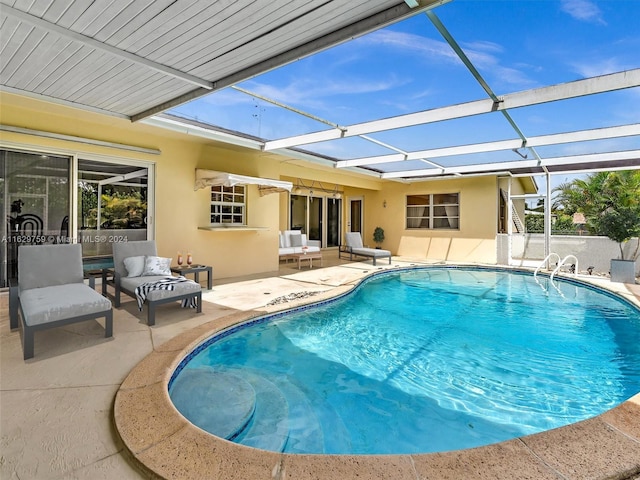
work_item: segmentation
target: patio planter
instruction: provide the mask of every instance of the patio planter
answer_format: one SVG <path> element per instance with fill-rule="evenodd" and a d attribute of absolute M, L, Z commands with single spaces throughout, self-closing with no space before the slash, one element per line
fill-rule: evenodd
<path fill-rule="evenodd" d="M 610 267 L 610 277 L 612 282 L 618 282 L 631 284 L 635 284 L 635 261 L 629 260 L 612 259 Z"/>

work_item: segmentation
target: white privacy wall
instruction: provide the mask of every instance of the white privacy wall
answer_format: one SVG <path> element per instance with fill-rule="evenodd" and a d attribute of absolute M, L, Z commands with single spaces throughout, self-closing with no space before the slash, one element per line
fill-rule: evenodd
<path fill-rule="evenodd" d="M 610 260 L 620 258 L 619 244 L 605 237 L 593 236 L 580 236 L 552 235 L 550 252 L 556 253 L 562 258 L 568 255 L 575 255 L 578 260 L 580 271 L 585 271 L 589 266 L 594 266 L 594 273 L 608 274 L 610 267 Z M 513 234 L 512 239 L 512 259 L 517 260 L 542 261 L 544 257 L 544 234 Z M 508 235 L 498 235 L 498 263 L 507 264 Z M 630 258 L 637 245 L 638 239 L 633 239 L 624 245 L 625 258 Z M 636 260 L 636 271 L 638 276 L 640 268 Z"/>

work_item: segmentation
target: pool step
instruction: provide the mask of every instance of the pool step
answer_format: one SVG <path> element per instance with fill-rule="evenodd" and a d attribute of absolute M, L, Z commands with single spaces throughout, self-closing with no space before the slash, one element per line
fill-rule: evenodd
<path fill-rule="evenodd" d="M 213 434 L 240 444 L 271 451 L 294 453 L 314 453 L 343 451 L 350 442 L 349 435 L 340 416 L 315 393 L 303 391 L 286 376 L 256 369 L 215 368 L 203 366 L 183 370 L 173 383 L 170 395 L 175 406 L 186 418 L 199 427 Z M 323 431 L 331 431 L 330 442 Z"/>
<path fill-rule="evenodd" d="M 286 443 L 282 445 L 282 450 L 275 449 L 273 445 L 277 441 L 270 441 L 267 437 L 262 437 L 259 442 L 246 443 L 245 439 L 240 436 L 233 441 L 255 447 L 274 451 L 284 451 L 285 447 L 288 453 L 318 453 L 324 451 L 324 437 L 321 423 L 315 414 L 314 409 L 307 395 L 291 381 L 289 377 L 257 369 L 250 369 L 245 368 L 237 370 L 229 369 L 233 374 L 234 370 L 238 376 L 242 375 L 254 388 L 257 392 L 255 419 L 262 414 L 260 408 L 262 401 L 259 384 L 267 381 L 282 394 L 288 409 L 287 423 L 288 427 L 288 437 Z M 247 428 L 252 428 L 250 423 Z"/>
<path fill-rule="evenodd" d="M 226 439 L 232 439 L 240 431 L 244 430 L 252 418 L 256 407 L 256 392 L 250 383 L 229 372 L 217 371 L 210 367 L 199 367 L 190 369 L 184 369 L 171 385 L 170 396 L 172 401 L 181 414 L 194 424 L 210 433 Z"/>
<path fill-rule="evenodd" d="M 322 426 L 317 417 L 307 395 L 287 377 L 279 377 L 271 376 L 270 381 L 277 385 L 287 399 L 289 406 L 289 438 L 285 450 L 289 453 L 308 453 L 312 452 L 321 453 L 324 449 L 324 438 Z M 268 373 L 263 374 L 269 377 Z"/>
<path fill-rule="evenodd" d="M 289 406 L 287 400 L 278 387 L 270 381 L 259 375 L 243 372 L 245 379 L 253 388 L 256 394 L 256 401 L 254 413 L 250 421 L 244 425 L 240 425 L 233 441 L 251 447 L 280 452 L 284 450 L 289 434 Z"/>

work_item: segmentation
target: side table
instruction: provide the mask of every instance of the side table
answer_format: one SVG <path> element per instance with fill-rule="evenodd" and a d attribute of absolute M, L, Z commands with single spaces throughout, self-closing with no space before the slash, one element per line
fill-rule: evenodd
<path fill-rule="evenodd" d="M 194 274 L 195 283 L 199 283 L 199 275 L 202 271 L 207 273 L 207 289 L 210 290 L 212 289 L 212 267 L 203 265 L 188 265 L 186 266 L 179 266 L 171 267 L 171 272 L 184 276 L 188 274 Z"/>

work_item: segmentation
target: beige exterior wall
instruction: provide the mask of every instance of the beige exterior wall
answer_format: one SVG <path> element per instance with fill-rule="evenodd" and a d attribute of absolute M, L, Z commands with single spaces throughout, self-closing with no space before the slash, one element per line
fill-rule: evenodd
<path fill-rule="evenodd" d="M 350 198 L 362 196 L 364 209 L 364 242 L 373 246 L 372 233 L 376 225 L 384 228 L 386 237 L 383 247 L 399 255 L 424 259 L 496 263 L 497 183 L 495 176 L 404 184 L 380 180 L 376 177 L 230 145 L 125 120 L 47 103 L 29 98 L 1 93 L 0 124 L 160 150 L 160 155 L 155 155 L 18 133 L 1 132 L 0 142 L 6 147 L 18 147 L 110 159 L 128 159 L 153 163 L 155 167 L 155 216 L 151 219 L 150 228 L 157 242 L 160 256 L 175 257 L 178 251 L 191 251 L 195 262 L 214 266 L 214 278 L 272 272 L 278 269 L 278 231 L 288 228 L 288 194 L 272 194 L 261 197 L 256 186 L 248 187 L 247 210 L 248 230 L 207 230 L 209 219 L 209 189 L 194 190 L 195 168 L 201 168 L 296 182 L 301 178 L 307 186 L 313 180 L 332 190 L 336 184 L 343 193 L 343 233 Z M 405 203 L 407 194 L 446 193 L 460 192 L 460 229 L 456 231 L 405 230 Z"/>
<path fill-rule="evenodd" d="M 477 177 L 464 179 L 431 181 L 405 184 L 401 183 L 387 183 L 381 191 L 365 196 L 365 242 L 374 247 L 372 235 L 376 226 L 382 227 L 385 232 L 385 240 L 382 247 L 398 255 L 419 259 L 491 263 L 496 263 L 496 237 L 497 205 L 496 182 L 495 177 Z M 406 196 L 411 194 L 459 193 L 460 213 L 460 230 L 428 230 L 406 229 Z"/>

